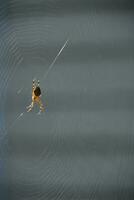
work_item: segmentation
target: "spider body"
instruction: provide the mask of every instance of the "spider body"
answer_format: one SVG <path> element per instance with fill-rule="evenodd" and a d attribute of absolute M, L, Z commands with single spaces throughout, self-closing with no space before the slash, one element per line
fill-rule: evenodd
<path fill-rule="evenodd" d="M 39 96 L 41 95 L 41 90 L 39 86 L 37 86 L 34 91 L 34 95 L 38 97 Z"/>
<path fill-rule="evenodd" d="M 34 103 L 37 103 L 39 105 L 40 109 L 40 111 L 44 111 L 44 107 L 41 100 L 41 90 L 39 86 L 39 80 L 37 85 L 33 79 L 32 95 L 32 100 L 31 104 L 27 107 L 29 113 L 29 111 L 31 111 L 34 105 Z"/>

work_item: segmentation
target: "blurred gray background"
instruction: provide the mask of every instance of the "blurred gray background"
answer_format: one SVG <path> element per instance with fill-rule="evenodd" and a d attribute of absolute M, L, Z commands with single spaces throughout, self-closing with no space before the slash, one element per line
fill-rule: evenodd
<path fill-rule="evenodd" d="M 1 92 L 0 100 L 1 112 L 1 155 L 0 182 L 0 194 L 1 200 L 112 200 L 134 200 L 134 134 L 134 26 L 134 5 L 132 0 L 13 0 L 1 1 L 0 12 L 0 42 Z M 34 77 L 40 80 L 42 92 L 42 100 L 44 104 L 48 103 L 48 112 L 37 115 L 39 107 L 35 106 L 34 110 L 30 113 L 26 113 L 26 106 L 30 104 L 31 100 L 31 96 L 32 80 Z M 65 42 L 69 38 L 68 43 L 45 80 L 43 76 Z"/>

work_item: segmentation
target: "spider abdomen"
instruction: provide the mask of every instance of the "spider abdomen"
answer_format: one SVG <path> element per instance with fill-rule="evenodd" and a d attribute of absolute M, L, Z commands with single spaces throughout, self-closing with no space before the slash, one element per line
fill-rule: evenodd
<path fill-rule="evenodd" d="M 36 96 L 40 96 L 41 94 L 41 90 L 39 86 L 37 86 L 34 91 L 34 93 Z"/>

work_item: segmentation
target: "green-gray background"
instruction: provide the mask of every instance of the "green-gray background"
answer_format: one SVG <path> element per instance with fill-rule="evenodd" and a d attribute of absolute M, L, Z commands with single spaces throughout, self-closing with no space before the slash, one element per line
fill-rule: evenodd
<path fill-rule="evenodd" d="M 1 178 L 0 183 L 2 189 L 0 190 L 1 200 L 77 200 L 134 200 L 134 159 L 133 155 L 134 147 L 134 46 L 134 6 L 131 0 L 11 0 L 7 1 L 1 0 L 0 13 L 1 11 L 0 24 L 0 39 L 1 95 L 1 129 L 1 163 L 3 167 L 0 174 Z M 48 102 L 48 112 L 37 116 L 38 106 L 30 113 L 26 113 L 26 107 L 31 101 L 32 78 L 40 79 L 42 91 L 42 100 L 44 103 Z M 65 48 L 49 73 L 46 79 L 42 78 L 62 46 L 69 37 L 69 42 Z M 18 118 L 23 111 L 24 115 Z"/>

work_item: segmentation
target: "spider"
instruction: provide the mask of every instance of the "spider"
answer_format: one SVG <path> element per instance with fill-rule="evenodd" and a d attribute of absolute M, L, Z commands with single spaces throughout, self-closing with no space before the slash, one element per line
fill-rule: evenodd
<path fill-rule="evenodd" d="M 27 112 L 31 111 L 34 106 L 34 103 L 37 103 L 39 105 L 40 109 L 40 111 L 44 111 L 45 110 L 41 100 L 41 90 L 39 86 L 40 82 L 39 84 L 39 79 L 36 85 L 35 80 L 33 80 L 32 95 L 32 101 L 30 105 L 28 106 L 27 107 L 28 111 L 27 109 Z"/>

